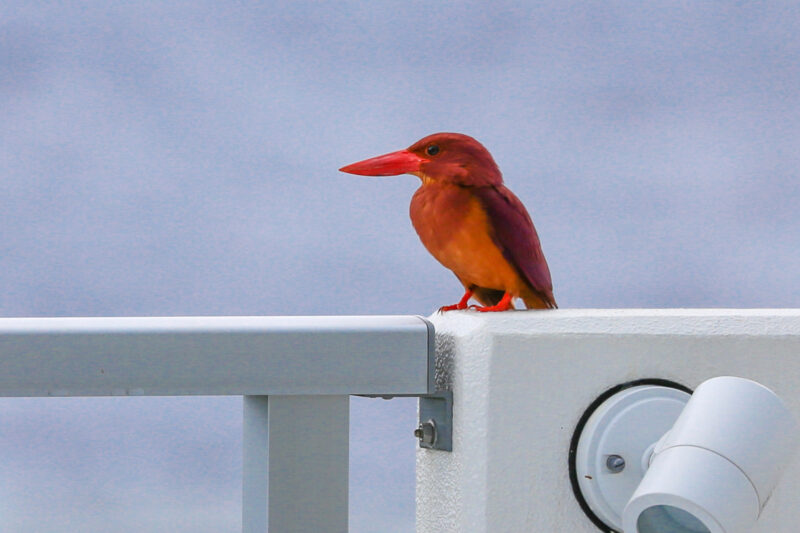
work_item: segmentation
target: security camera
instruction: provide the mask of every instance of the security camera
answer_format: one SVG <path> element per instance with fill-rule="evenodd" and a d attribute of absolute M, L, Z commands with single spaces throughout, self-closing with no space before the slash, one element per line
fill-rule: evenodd
<path fill-rule="evenodd" d="M 766 387 L 748 379 L 725 376 L 704 381 L 691 395 L 687 389 L 673 384 L 645 383 L 613 391 L 590 408 L 576 432 L 577 444 L 571 452 L 571 473 L 578 498 L 592 520 L 607 531 L 630 533 L 743 533 L 751 531 L 797 446 L 799 434 L 797 422 L 778 396 Z"/>

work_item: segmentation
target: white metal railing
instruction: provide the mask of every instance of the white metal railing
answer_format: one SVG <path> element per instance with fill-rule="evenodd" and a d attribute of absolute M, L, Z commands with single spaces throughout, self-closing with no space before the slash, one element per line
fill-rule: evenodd
<path fill-rule="evenodd" d="M 449 396 L 438 391 L 453 391 L 458 401 L 452 428 L 452 454 L 420 449 L 417 460 L 417 532 L 450 533 L 509 531 L 597 532 L 592 516 L 584 512 L 570 482 L 569 456 L 571 441 L 588 406 L 611 387 L 640 380 L 668 380 L 690 389 L 713 376 L 732 375 L 753 379 L 773 389 L 796 415 L 800 415 L 800 310 L 566 310 L 483 314 L 462 312 L 435 315 L 437 358 L 434 366 L 433 327 L 426 319 L 412 316 L 376 317 L 241 317 L 0 319 L 0 396 L 215 395 L 244 395 L 243 532 L 346 532 L 348 520 L 348 395 L 421 396 L 422 447 L 449 449 Z M 759 520 L 759 532 L 793 532 L 800 521 L 800 461 L 791 464 Z"/>
<path fill-rule="evenodd" d="M 348 520 L 349 395 L 402 396 L 424 396 L 433 392 L 433 327 L 425 319 L 415 316 L 356 316 L 348 317 L 169 317 L 143 318 L 0 318 L 0 396 L 15 397 L 148 395 L 243 395 L 244 401 L 243 486 L 243 532 L 346 532 Z"/>

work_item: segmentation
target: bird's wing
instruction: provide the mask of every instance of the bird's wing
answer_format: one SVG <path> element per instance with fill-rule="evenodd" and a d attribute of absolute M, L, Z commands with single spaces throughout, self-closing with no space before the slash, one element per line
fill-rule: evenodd
<path fill-rule="evenodd" d="M 472 190 L 485 209 L 492 231 L 492 239 L 509 262 L 528 283 L 535 294 L 549 307 L 557 307 L 553 296 L 550 272 L 541 248 L 539 239 L 530 217 L 521 201 L 504 185 L 493 187 L 477 187 Z"/>

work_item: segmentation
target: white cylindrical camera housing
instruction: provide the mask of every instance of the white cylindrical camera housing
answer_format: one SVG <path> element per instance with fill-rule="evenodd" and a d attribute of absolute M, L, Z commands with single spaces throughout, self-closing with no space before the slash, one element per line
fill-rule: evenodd
<path fill-rule="evenodd" d="M 702 383 L 696 390 L 673 426 L 658 442 L 649 461 L 649 468 L 624 510 L 622 520 L 624 533 L 744 533 L 750 531 L 771 494 L 796 447 L 798 436 L 797 422 L 780 399 L 769 389 L 754 381 L 735 377 L 717 377 Z"/>

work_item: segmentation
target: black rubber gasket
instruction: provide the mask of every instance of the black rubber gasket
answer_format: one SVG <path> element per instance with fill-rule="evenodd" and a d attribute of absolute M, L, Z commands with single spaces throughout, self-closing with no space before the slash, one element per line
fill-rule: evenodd
<path fill-rule="evenodd" d="M 692 390 L 681 384 L 669 380 L 654 378 L 636 380 L 620 384 L 609 389 L 604 392 L 590 404 L 579 420 L 576 427 L 571 440 L 568 457 L 569 475 L 573 492 L 581 508 L 590 520 L 602 531 L 606 533 L 620 533 L 604 523 L 591 509 L 581 493 L 577 478 L 576 463 L 576 451 L 581 434 L 589 418 L 600 405 L 612 396 L 622 391 L 636 386 L 651 385 L 673 388 L 692 394 Z"/>

